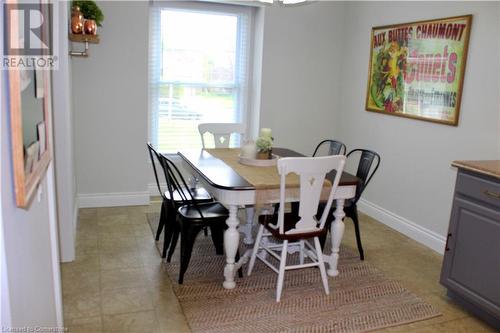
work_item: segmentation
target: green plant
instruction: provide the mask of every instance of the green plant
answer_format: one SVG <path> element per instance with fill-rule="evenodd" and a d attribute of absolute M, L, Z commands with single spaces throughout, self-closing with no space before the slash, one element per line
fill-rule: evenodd
<path fill-rule="evenodd" d="M 260 136 L 256 141 L 256 145 L 259 151 L 262 152 L 266 152 L 272 149 L 273 139 L 270 137 L 266 137 Z"/>
<path fill-rule="evenodd" d="M 104 19 L 104 16 L 101 10 L 98 6 L 95 1 L 87 0 L 74 0 L 72 3 L 72 7 L 77 6 L 78 6 L 85 19 L 91 19 L 95 21 L 97 25 L 97 26 L 101 27 L 102 25 L 101 24 Z"/>

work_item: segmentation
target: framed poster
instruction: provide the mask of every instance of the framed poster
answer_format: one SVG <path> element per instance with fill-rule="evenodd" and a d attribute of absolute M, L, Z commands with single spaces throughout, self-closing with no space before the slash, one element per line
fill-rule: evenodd
<path fill-rule="evenodd" d="M 371 37 L 370 57 L 366 101 L 366 110 L 384 114 L 388 114 L 456 126 L 458 125 L 459 113 L 470 32 L 472 20 L 472 15 L 463 16 L 376 27 L 372 28 Z"/>

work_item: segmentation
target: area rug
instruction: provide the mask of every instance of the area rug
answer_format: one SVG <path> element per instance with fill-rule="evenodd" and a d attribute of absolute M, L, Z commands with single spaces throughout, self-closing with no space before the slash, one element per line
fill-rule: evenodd
<path fill-rule="evenodd" d="M 192 332 L 234 333 L 253 332 L 340 332 L 344 333 L 364 332 L 428 319 L 441 315 L 438 310 L 401 286 L 399 282 L 386 278 L 379 270 L 367 263 L 359 260 L 356 251 L 347 247 L 341 247 L 339 265 L 339 277 L 329 278 L 330 294 L 325 295 L 318 270 L 314 268 L 286 271 L 281 303 L 276 303 L 275 298 L 277 275 L 258 260 L 251 276 L 246 276 L 246 264 L 243 278 L 236 278 L 237 286 L 234 290 L 227 290 L 222 287 L 223 278 L 224 256 L 216 255 L 211 239 L 200 233 L 194 248 L 192 258 L 185 276 L 183 285 L 177 285 L 177 279 L 179 268 L 179 248 L 175 253 L 171 263 L 165 263 L 175 293 L 178 298 Z M 148 214 L 148 220 L 154 235 L 158 224 L 159 214 Z M 157 242 L 160 251 L 162 247 L 161 242 Z"/>

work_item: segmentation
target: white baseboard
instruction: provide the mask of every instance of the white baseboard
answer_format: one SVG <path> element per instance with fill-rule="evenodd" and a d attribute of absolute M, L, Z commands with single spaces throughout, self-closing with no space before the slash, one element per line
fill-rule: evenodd
<path fill-rule="evenodd" d="M 420 243 L 441 254 L 443 254 L 447 237 L 440 235 L 409 220 L 383 208 L 371 202 L 361 198 L 357 204 L 360 211 L 372 217 L 380 222 Z"/>
<path fill-rule="evenodd" d="M 150 196 L 149 192 L 123 192 L 119 193 L 106 193 L 84 194 L 78 194 L 78 202 L 79 208 L 111 207 L 122 206 L 148 205 L 150 200 Z"/>
<path fill-rule="evenodd" d="M 152 184 L 148 184 L 148 191 L 150 196 L 160 196 L 160 195 L 157 184 L 155 183 L 150 183 Z M 167 186 L 166 183 L 160 183 L 160 185 L 162 189 L 166 189 Z"/>

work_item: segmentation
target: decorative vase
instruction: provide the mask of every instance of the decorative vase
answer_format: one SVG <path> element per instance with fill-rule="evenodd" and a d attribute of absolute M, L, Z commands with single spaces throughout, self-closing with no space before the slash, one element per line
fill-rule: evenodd
<path fill-rule="evenodd" d="M 97 26 L 95 20 L 87 19 L 84 24 L 84 30 L 85 34 L 92 35 L 96 35 L 97 33 Z"/>
<path fill-rule="evenodd" d="M 84 25 L 83 24 L 83 15 L 80 10 L 81 9 L 77 6 L 72 7 L 71 26 L 71 32 L 74 34 L 82 34 L 83 32 Z"/>
<path fill-rule="evenodd" d="M 256 156 L 257 158 L 258 159 L 263 160 L 270 159 L 270 151 L 259 151 Z"/>
<path fill-rule="evenodd" d="M 242 146 L 240 155 L 245 158 L 255 159 L 257 152 L 257 148 L 254 142 L 252 141 L 249 142 Z"/>

